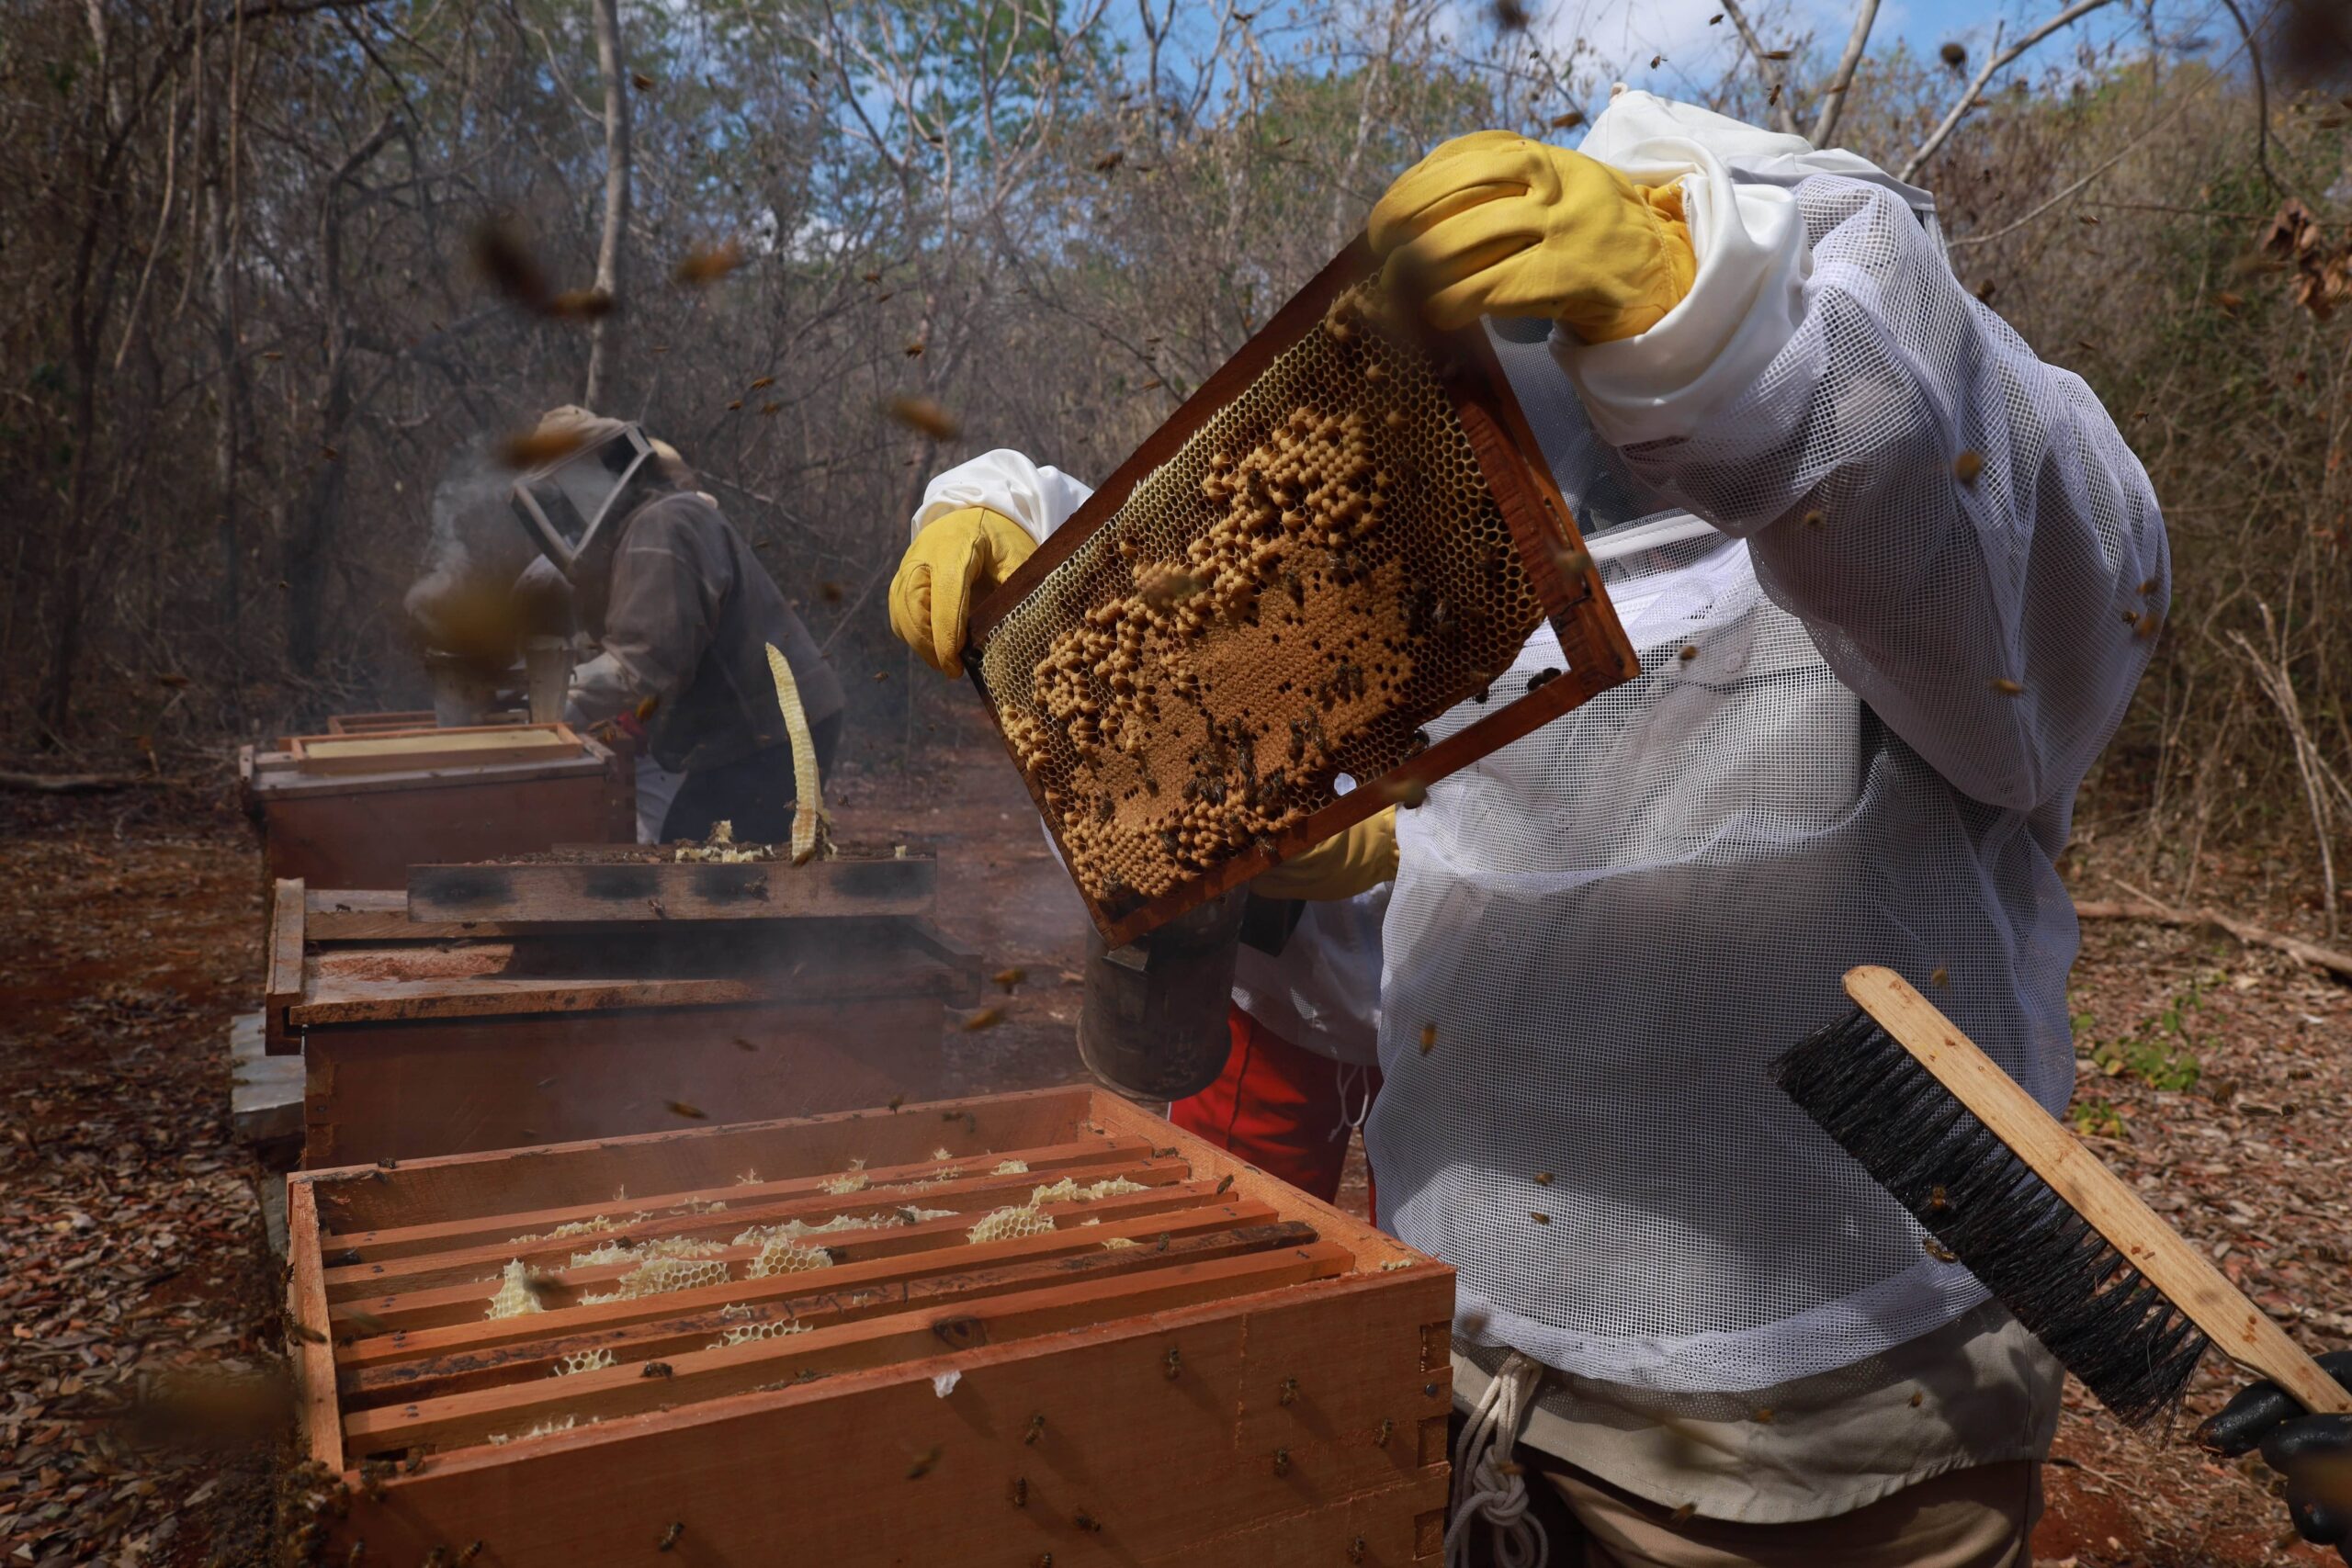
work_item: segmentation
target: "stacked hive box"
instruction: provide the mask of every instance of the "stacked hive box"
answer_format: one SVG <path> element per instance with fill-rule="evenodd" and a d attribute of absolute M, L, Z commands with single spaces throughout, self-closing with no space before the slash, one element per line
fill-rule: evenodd
<path fill-rule="evenodd" d="M 1452 1272 L 1109 1095 L 1071 1089 L 854 1114 L 318 1173 L 294 1179 L 292 1301 L 311 1481 L 288 1528 L 322 1561 L 474 1561 L 556 1566 L 674 1549 L 684 1561 L 891 1563 L 1406 1563 L 1439 1556 L 1444 1505 Z"/>

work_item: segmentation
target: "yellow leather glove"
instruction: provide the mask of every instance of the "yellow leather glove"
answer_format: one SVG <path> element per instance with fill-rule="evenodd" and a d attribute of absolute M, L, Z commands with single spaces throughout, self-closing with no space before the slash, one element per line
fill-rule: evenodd
<path fill-rule="evenodd" d="M 1368 232 L 1391 288 L 1421 299 L 1430 324 L 1448 330 L 1468 325 L 1482 315 L 1549 316 L 1594 344 L 1633 336 L 1656 324 L 1690 289 L 1697 269 L 1679 186 L 1642 186 L 1594 159 L 1505 131 L 1488 130 L 1450 140 L 1398 177 L 1373 210 Z"/>
<path fill-rule="evenodd" d="M 977 505 L 952 512 L 934 519 L 919 532 L 903 557 L 888 591 L 889 615 L 893 632 L 925 661 L 950 677 L 959 674 L 970 607 L 974 599 L 1001 584 L 1037 547 L 1036 542 L 1010 517 Z"/>
<path fill-rule="evenodd" d="M 1398 865 L 1395 805 L 1390 807 L 1259 876 L 1249 885 L 1252 892 L 1266 898 L 1335 900 L 1349 898 L 1396 877 Z"/>

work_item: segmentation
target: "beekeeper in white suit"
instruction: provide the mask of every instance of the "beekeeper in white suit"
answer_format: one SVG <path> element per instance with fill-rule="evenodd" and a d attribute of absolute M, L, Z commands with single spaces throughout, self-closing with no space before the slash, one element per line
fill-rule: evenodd
<path fill-rule="evenodd" d="M 1441 325 L 1488 324 L 1645 665 L 1642 676 L 1442 783 L 1401 819 L 1382 1002 L 1384 1089 L 1366 1129 L 1385 1226 L 1458 1268 L 1456 1401 L 1469 1409 L 1448 1547 L 1453 1560 L 1608 1564 L 2024 1568 L 2061 1382 L 2055 1362 L 1763 1077 L 1766 1061 L 1846 1009 L 1838 979 L 1854 963 L 1890 963 L 1923 987 L 2048 1108 L 2063 1106 L 2074 1072 L 2064 991 L 2078 930 L 2057 872 L 2077 784 L 2120 719 L 2168 601 L 2167 546 L 2146 475 L 2083 381 L 2043 362 L 1953 276 L 1929 198 L 1861 161 L 1641 93 L 1622 93 L 1574 152 L 1493 131 L 1447 143 L 1399 179 L 1372 214 L 1371 237 Z M 1493 690 L 1505 698 L 1561 654 L 1540 632 Z M 1471 705 L 1430 727 L 1438 739 L 1476 718 Z"/>

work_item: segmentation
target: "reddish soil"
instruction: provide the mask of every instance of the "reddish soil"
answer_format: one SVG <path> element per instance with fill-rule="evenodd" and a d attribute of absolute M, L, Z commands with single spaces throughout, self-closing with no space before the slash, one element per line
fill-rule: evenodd
<path fill-rule="evenodd" d="M 270 1490 L 281 1421 L 276 1270 L 264 1251 L 250 1161 L 228 1138 L 227 1021 L 258 1001 L 262 933 L 259 861 L 251 834 L 209 782 L 202 791 L 157 789 L 67 799 L 0 795 L 0 939 L 10 960 L 0 1021 L 0 1086 L 14 1111 L 0 1136 L 0 1566 L 79 1562 L 243 1563 L 267 1561 Z M 2101 921 L 2089 926 L 2075 993 L 2083 1042 L 2125 1044 L 2121 1071 L 2087 1065 L 2077 1104 L 2098 1101 L 2096 1148 L 2313 1350 L 2352 1346 L 2352 991 L 2272 953 L 2199 932 Z M 1072 1080 L 1083 918 L 1010 765 L 983 736 L 967 731 L 918 776 L 886 768 L 842 777 L 837 804 L 844 838 L 935 848 L 943 861 L 942 922 L 998 973 L 1018 969 L 995 1024 L 950 1034 L 958 1088 L 978 1092 Z M 2284 1539 L 2285 1517 L 2258 1463 L 2212 1463 L 2178 1440 L 2127 1433 L 2071 1389 L 2035 1561 L 2080 1568 L 2238 1568 L 2334 1562 Z M 2199 899 L 2316 939 L 2316 919 L 2217 864 Z M 2181 1427 L 2225 1398 L 2235 1375 L 2201 1373 Z M 2105 897 L 2102 861 L 2085 855 L 2073 874 Z M 2178 1083 L 2191 1055 L 2200 1069 L 2194 1088 L 2157 1089 L 2147 1077 Z M 156 1446 L 141 1402 L 176 1440 Z M 172 1383 L 201 1372 L 194 1397 Z"/>

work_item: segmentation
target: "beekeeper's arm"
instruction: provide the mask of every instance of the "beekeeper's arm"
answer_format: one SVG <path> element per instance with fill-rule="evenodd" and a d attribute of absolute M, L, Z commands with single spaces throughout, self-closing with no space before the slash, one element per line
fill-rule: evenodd
<path fill-rule="evenodd" d="M 733 583 L 733 566 L 718 532 L 717 509 L 697 496 L 681 494 L 655 502 L 629 522 L 613 561 L 601 654 L 575 668 L 568 710 L 577 722 L 598 723 L 636 708 L 650 697 L 659 704 L 684 692 L 710 644 L 722 601 Z"/>
<path fill-rule="evenodd" d="M 1555 333 L 1554 354 L 1573 379 L 1594 425 L 1641 479 L 1726 532 L 1747 536 L 1765 591 L 1803 620 L 1830 666 L 1891 728 L 1962 791 L 1990 804 L 2023 810 L 2073 789 L 2121 716 L 2168 600 L 2168 557 L 2160 515 L 2143 469 L 2082 380 L 2045 363 L 1956 280 L 1934 229 L 1895 184 L 1861 161 L 1640 94 L 1623 95 L 1584 143 L 1636 189 L 1679 186 L 1698 265 L 1687 293 L 1647 331 L 1609 342 L 1570 329 Z M 1734 182 L 1733 162 L 1768 177 Z"/>
<path fill-rule="evenodd" d="M 889 587 L 888 606 L 893 631 L 924 660 L 951 678 L 959 673 L 971 604 L 1001 583 L 1092 494 L 1091 488 L 1050 467 L 1041 467 L 1015 450 L 996 448 L 933 479 L 911 523 L 911 542 Z"/>

